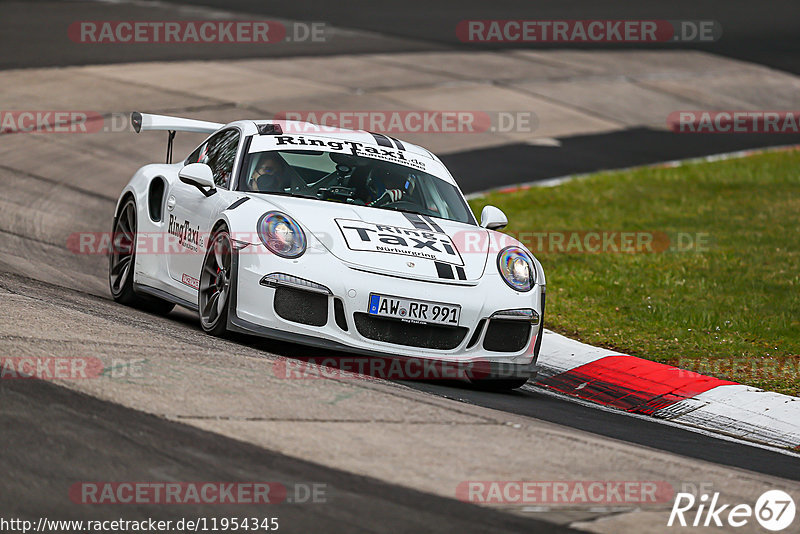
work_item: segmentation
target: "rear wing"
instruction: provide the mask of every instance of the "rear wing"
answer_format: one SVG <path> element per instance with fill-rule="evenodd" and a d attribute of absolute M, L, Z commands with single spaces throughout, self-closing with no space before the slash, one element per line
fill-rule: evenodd
<path fill-rule="evenodd" d="M 211 134 L 223 127 L 223 124 L 197 120 L 176 117 L 133 112 L 131 116 L 131 123 L 136 133 L 143 131 L 159 130 L 162 131 L 178 131 Z"/>
<path fill-rule="evenodd" d="M 172 163 L 172 147 L 174 138 L 177 131 L 196 133 L 202 133 L 211 134 L 222 128 L 225 124 L 176 117 L 133 112 L 131 115 L 131 123 L 136 133 L 143 131 L 169 131 L 166 163 Z"/>

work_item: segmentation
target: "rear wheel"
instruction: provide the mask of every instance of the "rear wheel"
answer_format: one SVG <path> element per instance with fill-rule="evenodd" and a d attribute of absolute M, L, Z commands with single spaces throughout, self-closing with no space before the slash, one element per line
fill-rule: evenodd
<path fill-rule="evenodd" d="M 133 271 L 135 263 L 135 248 L 137 227 L 136 206 L 133 198 L 129 198 L 123 204 L 118 214 L 115 218 L 112 230 L 112 247 L 109 253 L 109 286 L 113 297 L 116 302 L 148 311 L 165 315 L 174 308 L 174 304 L 152 297 L 136 294 L 133 288 Z"/>
<path fill-rule="evenodd" d="M 232 271 L 232 243 L 227 229 L 223 227 L 215 232 L 212 237 L 205 255 L 200 276 L 200 283 L 198 295 L 198 306 L 202 329 L 213 336 L 222 336 L 227 332 L 228 304 L 230 296 Z"/>

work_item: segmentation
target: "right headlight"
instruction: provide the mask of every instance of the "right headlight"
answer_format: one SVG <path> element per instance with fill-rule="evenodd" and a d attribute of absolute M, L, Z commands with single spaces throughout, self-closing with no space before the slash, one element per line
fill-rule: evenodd
<path fill-rule="evenodd" d="M 292 259 L 300 256 L 306 251 L 306 236 L 296 221 L 287 215 L 273 210 L 265 214 L 260 218 L 257 224 L 258 234 L 263 244 L 272 252 L 278 256 Z"/>
<path fill-rule="evenodd" d="M 533 260 L 523 249 L 515 246 L 511 246 L 504 249 L 499 253 L 497 263 L 499 271 L 505 282 L 513 289 L 520 292 L 526 292 L 531 290 L 535 284 L 536 276 L 535 268 Z"/>

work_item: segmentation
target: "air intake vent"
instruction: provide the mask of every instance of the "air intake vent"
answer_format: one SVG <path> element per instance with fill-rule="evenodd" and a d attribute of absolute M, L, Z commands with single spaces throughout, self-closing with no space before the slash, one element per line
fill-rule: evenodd
<path fill-rule="evenodd" d="M 368 314 L 359 312 L 354 314 L 355 325 L 358 332 L 363 336 L 373 340 L 407 346 L 440 350 L 451 350 L 459 346 L 468 332 L 468 328 L 408 323 L 396 320 L 373 317 Z"/>
<path fill-rule="evenodd" d="M 283 132 L 281 126 L 278 124 L 266 123 L 268 124 L 260 124 L 256 126 L 260 135 L 281 135 Z"/>
<path fill-rule="evenodd" d="M 524 349 L 530 337 L 531 326 L 530 322 L 523 320 L 507 320 L 491 319 L 483 342 L 483 347 L 485 350 L 498 352 L 518 352 Z"/>
<path fill-rule="evenodd" d="M 277 315 L 286 320 L 312 326 L 325 326 L 328 321 L 328 296 L 318 293 L 284 287 L 278 287 L 275 292 L 274 303 L 274 308 Z"/>

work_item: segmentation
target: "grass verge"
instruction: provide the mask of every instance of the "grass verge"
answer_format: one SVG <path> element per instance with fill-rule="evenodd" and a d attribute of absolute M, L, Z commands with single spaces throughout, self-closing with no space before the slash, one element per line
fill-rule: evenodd
<path fill-rule="evenodd" d="M 548 288 L 546 327 L 590 344 L 791 395 L 800 395 L 800 151 L 782 151 L 717 162 L 603 173 L 550 188 L 534 188 L 512 193 L 492 193 L 470 202 L 478 215 L 485 204 L 497 205 L 511 221 L 506 231 L 522 240 L 544 265 Z"/>

